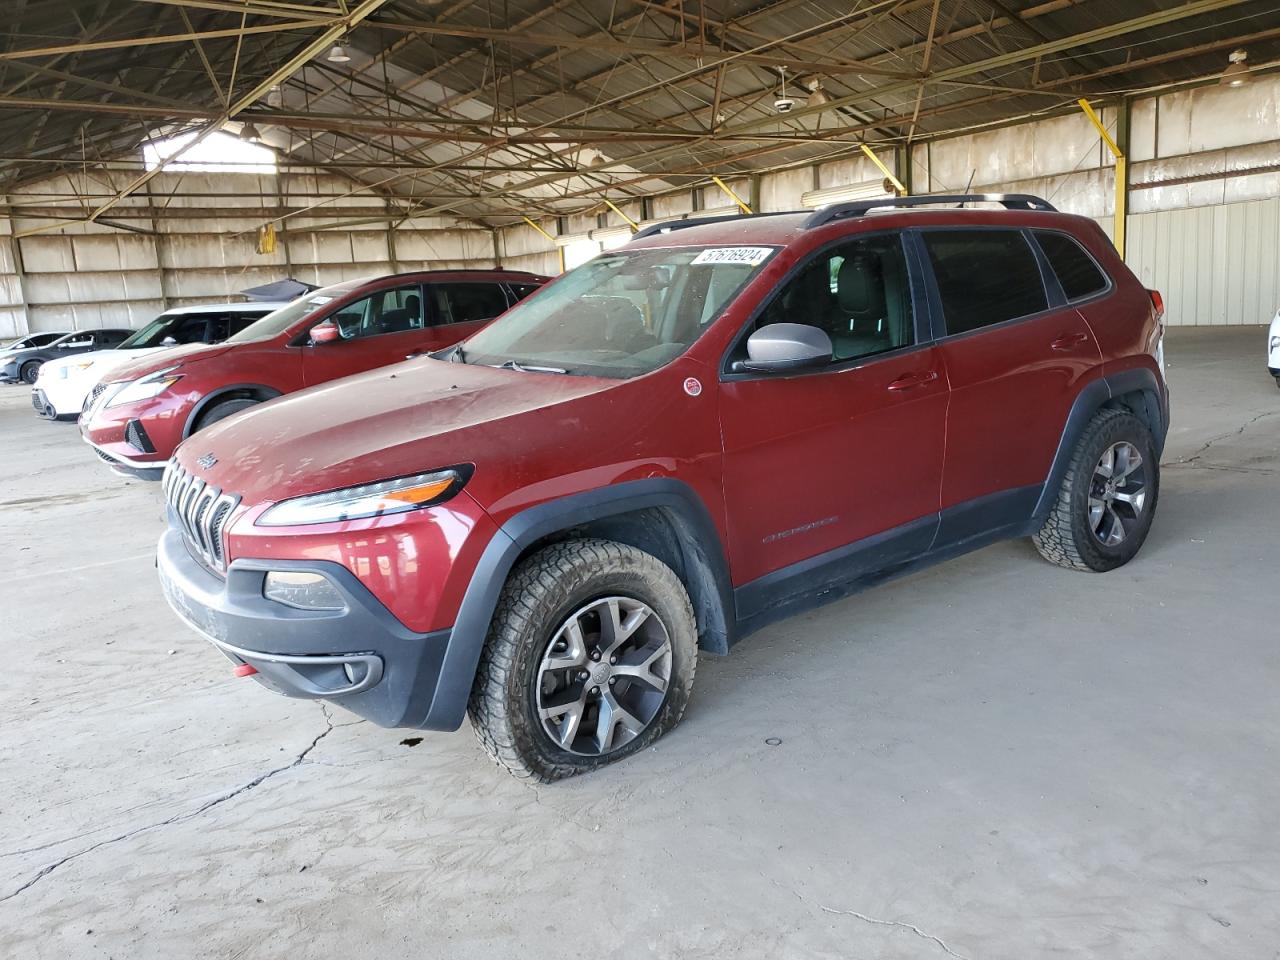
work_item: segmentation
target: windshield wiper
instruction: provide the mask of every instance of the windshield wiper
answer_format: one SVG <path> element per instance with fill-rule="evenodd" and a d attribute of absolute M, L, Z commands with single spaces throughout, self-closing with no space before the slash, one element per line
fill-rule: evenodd
<path fill-rule="evenodd" d="M 536 372 L 562 374 L 567 374 L 568 370 L 564 368 L 526 364 L 521 364 L 514 360 L 508 360 L 495 366 L 499 369 L 509 369 L 521 372 Z"/>

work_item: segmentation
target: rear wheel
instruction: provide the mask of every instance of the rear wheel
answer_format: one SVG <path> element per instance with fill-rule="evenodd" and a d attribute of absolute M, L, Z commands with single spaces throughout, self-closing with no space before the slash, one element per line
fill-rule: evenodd
<path fill-rule="evenodd" d="M 1143 421 L 1123 409 L 1101 410 L 1085 428 L 1048 519 L 1032 538 L 1043 557 L 1059 565 L 1073 569 L 1104 572 L 1126 564 L 1142 546 L 1151 525 L 1159 494 L 1159 467 L 1150 433 Z"/>
<path fill-rule="evenodd" d="M 506 584 L 493 619 L 469 703 L 469 713 L 478 737 L 492 757 L 517 777 L 547 782 L 598 768 L 644 749 L 680 720 L 688 700 L 696 666 L 696 627 L 688 595 L 675 572 L 651 555 L 624 544 L 601 540 L 578 540 L 555 544 L 522 561 Z"/>
<path fill-rule="evenodd" d="M 28 361 L 21 366 L 20 371 L 20 376 L 23 382 L 30 385 L 35 383 L 38 377 L 41 361 Z"/>
<path fill-rule="evenodd" d="M 260 402 L 252 398 L 244 397 L 218 402 L 201 414 L 192 433 L 196 432 L 252 406 Z"/>

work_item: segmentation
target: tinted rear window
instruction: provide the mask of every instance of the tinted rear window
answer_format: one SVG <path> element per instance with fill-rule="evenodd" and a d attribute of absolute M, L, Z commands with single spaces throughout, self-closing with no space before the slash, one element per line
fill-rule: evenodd
<path fill-rule="evenodd" d="M 934 270 L 948 333 L 957 334 L 1042 311 L 1049 305 L 1036 257 L 1021 232 L 1010 230 L 946 230 L 924 232 L 923 236 Z"/>
<path fill-rule="evenodd" d="M 1075 239 L 1065 234 L 1053 232 L 1036 232 L 1035 236 L 1052 267 L 1068 300 L 1082 299 L 1103 291 L 1108 285 L 1108 281 L 1091 257 Z"/>

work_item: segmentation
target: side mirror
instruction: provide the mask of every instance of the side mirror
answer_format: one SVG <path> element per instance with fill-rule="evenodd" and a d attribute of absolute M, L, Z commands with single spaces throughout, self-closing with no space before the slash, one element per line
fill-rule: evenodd
<path fill-rule="evenodd" d="M 774 323 L 766 326 L 751 334 L 747 343 L 748 359 L 737 364 L 743 369 L 760 372 L 778 372 L 820 367 L 830 362 L 833 355 L 833 346 L 827 332 L 813 326 L 793 323 Z"/>
<path fill-rule="evenodd" d="M 331 319 L 318 323 L 310 329 L 310 338 L 312 343 L 317 345 L 335 343 L 342 339 L 341 332 L 336 324 Z"/>

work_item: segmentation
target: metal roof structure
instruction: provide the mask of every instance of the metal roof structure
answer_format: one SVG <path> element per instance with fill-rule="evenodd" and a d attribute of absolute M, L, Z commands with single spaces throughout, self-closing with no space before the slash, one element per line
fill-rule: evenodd
<path fill-rule="evenodd" d="M 1244 47 L 1255 73 L 1280 67 L 1280 10 L 1272 0 L 819 0 L 500 0 L 9 0 L 0 60 L 0 189 L 102 161 L 139 171 L 119 197 L 142 188 L 155 173 L 141 167 L 140 145 L 157 135 L 190 130 L 198 137 L 251 122 L 284 163 L 337 171 L 386 196 L 397 215 L 456 216 L 493 225 L 531 214 L 561 214 L 692 184 L 850 155 L 868 144 L 878 152 L 1073 108 L 1078 97 L 1105 102 L 1145 89 L 1216 80 L 1233 48 Z M 85 217 L 95 220 L 114 204 L 110 198 L 92 204 Z M 334 44 L 342 44 L 349 61 L 328 59 Z M 784 87 L 793 109 L 779 113 Z"/>

